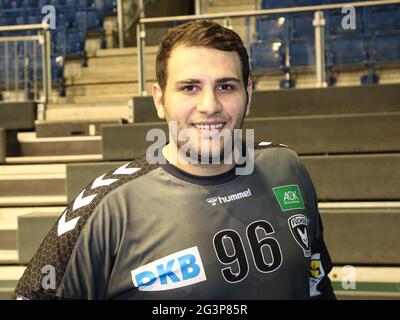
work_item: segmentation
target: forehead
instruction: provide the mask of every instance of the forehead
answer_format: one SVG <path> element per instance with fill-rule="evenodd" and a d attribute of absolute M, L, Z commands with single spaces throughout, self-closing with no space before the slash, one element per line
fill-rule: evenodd
<path fill-rule="evenodd" d="M 224 51 L 206 47 L 178 45 L 178 46 L 172 49 L 168 62 L 168 80 L 177 81 L 185 79 L 199 79 L 229 77 L 235 77 L 240 80 L 242 79 L 240 58 L 236 51 Z"/>

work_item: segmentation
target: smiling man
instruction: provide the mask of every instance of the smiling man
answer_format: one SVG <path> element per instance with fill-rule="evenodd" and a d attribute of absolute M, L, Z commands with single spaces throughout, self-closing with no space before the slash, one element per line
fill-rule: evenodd
<path fill-rule="evenodd" d="M 245 117 L 249 112 L 252 90 L 252 82 L 249 78 L 248 56 L 246 50 L 238 41 L 229 43 L 225 42 L 222 34 L 218 33 L 219 25 L 214 25 L 207 31 L 215 34 L 212 39 L 203 30 L 193 23 L 192 30 L 183 34 L 178 43 L 174 43 L 174 38 L 180 35 L 179 31 L 170 31 L 165 38 L 173 38 L 162 43 L 157 58 L 157 84 L 153 85 L 153 96 L 159 117 L 168 121 L 170 128 L 176 126 L 176 130 L 171 136 L 170 143 L 162 150 L 168 159 L 176 159 L 173 164 L 187 172 L 198 175 L 213 175 L 227 171 L 234 166 L 233 162 L 228 163 L 224 162 L 224 133 L 230 134 L 233 141 L 233 129 L 241 129 Z M 178 151 L 183 145 L 190 143 L 187 147 L 192 152 L 194 158 L 189 165 L 180 160 Z M 188 132 L 188 140 L 177 139 L 184 129 Z M 209 155 L 210 160 L 204 165 L 200 164 L 200 159 L 207 158 L 202 154 Z"/>
<path fill-rule="evenodd" d="M 244 145 L 244 153 L 253 155 L 254 169 L 246 174 L 237 174 L 236 169 L 240 166 L 237 161 L 225 161 L 236 144 L 226 146 L 224 136 L 234 138 L 234 130 L 240 130 L 249 111 L 253 84 L 249 78 L 249 61 L 245 47 L 236 33 L 215 23 L 204 21 L 192 21 L 170 29 L 161 41 L 156 63 L 157 81 L 152 91 L 158 116 L 167 121 L 172 133 L 170 142 L 160 148 L 161 163 L 147 163 L 145 155 L 99 177 L 89 184 L 66 209 L 44 240 L 15 289 L 15 295 L 21 299 L 282 299 L 335 298 L 328 276 L 332 264 L 324 241 L 316 194 L 311 179 L 296 153 L 286 146 L 268 142 L 254 146 L 246 140 L 238 145 Z M 187 152 L 181 150 L 189 150 L 189 161 L 183 161 Z"/>

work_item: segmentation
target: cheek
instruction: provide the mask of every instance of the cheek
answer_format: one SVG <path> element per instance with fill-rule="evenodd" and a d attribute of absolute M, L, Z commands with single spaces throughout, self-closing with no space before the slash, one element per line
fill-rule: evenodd
<path fill-rule="evenodd" d="M 166 99 L 165 107 L 167 118 L 167 120 L 174 120 L 180 123 L 184 123 L 187 122 L 191 115 L 193 111 L 193 107 L 190 101 L 180 98 L 174 97 L 176 98 L 172 97 L 170 99 Z"/>

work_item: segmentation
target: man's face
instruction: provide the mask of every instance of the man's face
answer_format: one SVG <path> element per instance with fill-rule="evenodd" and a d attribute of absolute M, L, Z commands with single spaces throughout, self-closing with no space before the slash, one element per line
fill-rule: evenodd
<path fill-rule="evenodd" d="M 211 139 L 218 136 L 223 129 L 233 130 L 241 128 L 244 118 L 248 114 L 252 90 L 252 82 L 245 87 L 242 77 L 241 65 L 238 53 L 233 51 L 229 52 L 203 47 L 191 47 L 180 45 L 172 50 L 168 62 L 168 77 L 166 87 L 164 92 L 157 86 L 153 88 L 153 92 L 159 116 L 164 117 L 168 122 L 175 121 L 177 125 L 178 136 L 182 129 L 191 129 L 198 143 L 190 145 L 191 150 L 195 149 L 197 156 L 207 151 L 211 158 L 219 158 L 224 151 L 223 139 Z M 189 141 L 174 141 L 178 149 Z M 249 98 L 247 102 L 246 89 Z"/>

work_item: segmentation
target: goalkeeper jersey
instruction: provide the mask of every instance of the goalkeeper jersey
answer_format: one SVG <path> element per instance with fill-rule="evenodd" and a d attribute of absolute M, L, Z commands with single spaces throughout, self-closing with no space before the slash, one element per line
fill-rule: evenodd
<path fill-rule="evenodd" d="M 318 210 L 316 194 L 310 177 L 296 153 L 286 146 L 270 143 L 266 146 L 254 148 L 254 171 L 248 175 L 237 175 L 235 169 L 216 176 L 202 177 L 189 174 L 168 163 L 150 165 L 144 156 L 100 176 L 94 180 L 70 203 L 50 231 L 27 267 L 14 292 L 15 296 L 21 299 L 283 299 L 335 298 L 327 275 L 333 267 L 323 239 L 322 224 Z"/>

